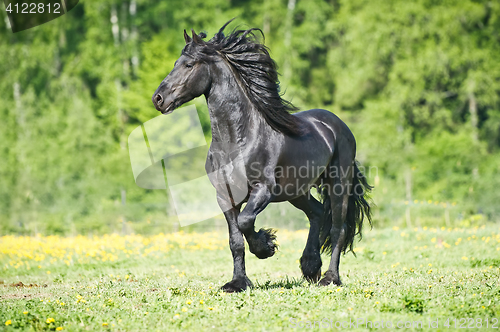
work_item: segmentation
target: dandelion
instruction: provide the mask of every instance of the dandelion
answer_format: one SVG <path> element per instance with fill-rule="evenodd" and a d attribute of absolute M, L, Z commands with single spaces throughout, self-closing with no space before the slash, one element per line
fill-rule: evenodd
<path fill-rule="evenodd" d="M 10 319 L 6 321 L 5 324 L 7 326 L 11 325 L 12 323 L 12 322 Z"/>
<path fill-rule="evenodd" d="M 191 300 L 187 300 L 186 303 L 187 305 L 191 305 L 192 301 Z"/>
<path fill-rule="evenodd" d="M 209 310 L 214 310 L 214 308 L 212 307 L 208 307 Z"/>
<path fill-rule="evenodd" d="M 58 327 L 57 326 L 56 331 L 62 331 L 63 329 L 63 327 Z"/>
<path fill-rule="evenodd" d="M 204 301 L 202 300 L 199 301 L 200 304 L 204 304 Z"/>
<path fill-rule="evenodd" d="M 107 327 L 108 325 L 109 324 L 105 322 L 103 323 L 102 324 L 103 327 Z"/>
<path fill-rule="evenodd" d="M 47 318 L 46 323 L 48 324 L 56 322 L 55 321 L 55 319 L 51 317 L 49 318 Z"/>
<path fill-rule="evenodd" d="M 27 311 L 24 311 L 23 314 L 26 315 L 30 312 Z"/>

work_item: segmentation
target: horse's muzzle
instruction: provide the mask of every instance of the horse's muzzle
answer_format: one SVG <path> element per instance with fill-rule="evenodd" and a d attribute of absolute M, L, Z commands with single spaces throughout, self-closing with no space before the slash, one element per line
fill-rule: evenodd
<path fill-rule="evenodd" d="M 153 95 L 152 99 L 153 103 L 157 109 L 163 105 L 164 100 L 160 93 L 157 93 Z"/>

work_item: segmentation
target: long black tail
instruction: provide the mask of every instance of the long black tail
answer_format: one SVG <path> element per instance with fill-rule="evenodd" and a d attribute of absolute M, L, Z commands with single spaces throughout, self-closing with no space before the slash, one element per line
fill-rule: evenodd
<path fill-rule="evenodd" d="M 372 226 L 371 215 L 371 208 L 369 202 L 369 194 L 373 188 L 368 183 L 366 178 L 358 167 L 359 163 L 355 161 L 354 168 L 353 185 L 351 194 L 349 197 L 347 213 L 345 223 L 345 238 L 342 250 L 344 254 L 349 251 L 353 251 L 353 245 L 355 236 L 359 234 L 361 240 L 363 222 L 366 217 Z M 330 192 L 333 185 L 331 182 L 331 186 L 325 185 L 321 188 L 321 192 L 323 200 L 324 215 L 320 230 L 320 244 L 323 252 L 331 254 L 332 248 L 331 231 L 333 220 L 332 210 L 330 196 Z"/>

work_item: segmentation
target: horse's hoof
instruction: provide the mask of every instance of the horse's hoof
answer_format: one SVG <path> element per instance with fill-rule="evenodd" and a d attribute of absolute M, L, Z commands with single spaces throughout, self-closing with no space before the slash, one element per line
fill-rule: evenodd
<path fill-rule="evenodd" d="M 275 244 L 276 237 L 275 235 L 276 231 L 272 229 L 260 229 L 256 234 L 256 239 L 252 242 L 252 246 L 249 242 L 249 249 L 254 255 L 260 259 L 265 259 L 273 256 L 277 250 L 278 247 L 276 243 Z"/>
<path fill-rule="evenodd" d="M 339 277 L 332 276 L 330 272 L 329 274 L 328 271 L 324 274 L 326 275 L 319 281 L 318 285 L 321 286 L 327 286 L 333 283 L 335 285 L 340 286 L 342 285 L 341 281 Z"/>
<path fill-rule="evenodd" d="M 320 254 L 314 255 L 308 255 L 304 254 L 300 260 L 300 265 L 304 278 L 309 282 L 313 283 L 317 283 L 321 278 L 321 268 L 322 264 Z"/>
<path fill-rule="evenodd" d="M 240 279 L 234 279 L 223 286 L 221 288 L 224 292 L 229 293 L 235 293 L 244 291 L 248 288 L 254 287 L 248 278 L 242 278 Z"/>
<path fill-rule="evenodd" d="M 310 276 L 304 275 L 305 280 L 310 283 L 318 283 L 321 277 L 321 270 L 317 270 L 319 271 L 314 275 Z"/>
<path fill-rule="evenodd" d="M 332 281 L 330 280 L 332 279 L 328 278 L 325 277 L 321 279 L 318 284 L 320 286 L 326 286 L 330 285 Z"/>
<path fill-rule="evenodd" d="M 306 277 L 306 280 L 310 282 L 311 283 L 318 283 L 321 278 L 321 269 L 319 269 L 317 273 L 314 276 L 310 277 Z"/>

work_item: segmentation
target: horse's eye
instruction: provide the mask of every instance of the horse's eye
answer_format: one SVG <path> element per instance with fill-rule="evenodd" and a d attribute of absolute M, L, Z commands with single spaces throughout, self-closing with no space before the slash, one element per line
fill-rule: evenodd
<path fill-rule="evenodd" d="M 185 67 L 190 68 L 194 67 L 193 66 L 192 64 L 185 64 Z"/>

